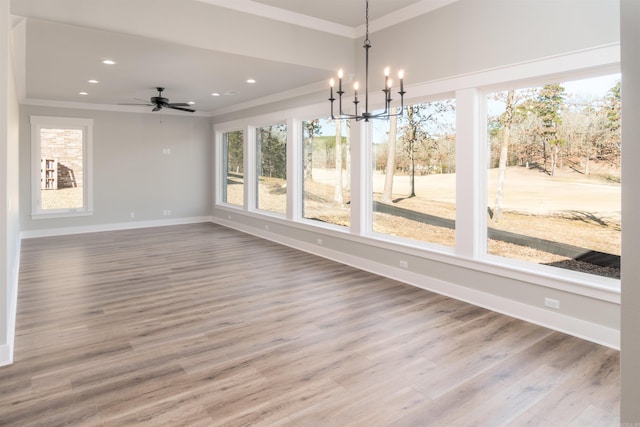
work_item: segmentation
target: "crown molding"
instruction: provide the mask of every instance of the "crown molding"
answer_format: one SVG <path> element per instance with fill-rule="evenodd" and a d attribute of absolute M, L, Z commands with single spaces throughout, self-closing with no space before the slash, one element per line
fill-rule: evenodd
<path fill-rule="evenodd" d="M 404 7 L 370 22 L 369 28 L 370 32 L 378 31 L 402 23 L 418 16 L 423 15 L 456 2 L 460 0 L 422 0 L 420 2 Z M 361 37 L 365 37 L 365 25 L 360 25 L 355 30 L 355 38 Z"/>
<path fill-rule="evenodd" d="M 250 0 L 195 0 L 204 3 L 258 16 L 291 24 L 344 37 L 355 38 L 356 34 L 355 29 L 352 27 L 321 19 L 291 11 L 267 5 Z"/>
<path fill-rule="evenodd" d="M 365 35 L 365 26 L 352 27 L 321 19 L 249 0 L 195 0 L 200 2 L 258 16 L 340 36 L 356 39 Z M 422 0 L 416 3 L 400 9 L 370 22 L 370 32 L 376 31 L 396 25 L 420 15 L 425 14 L 460 0 Z"/>

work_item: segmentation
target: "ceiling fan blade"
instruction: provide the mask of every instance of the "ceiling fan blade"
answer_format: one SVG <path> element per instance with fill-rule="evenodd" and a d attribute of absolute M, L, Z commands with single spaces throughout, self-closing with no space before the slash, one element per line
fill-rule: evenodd
<path fill-rule="evenodd" d="M 161 110 L 162 108 L 162 107 L 157 105 L 151 110 L 154 112 Z"/>
<path fill-rule="evenodd" d="M 187 108 L 180 107 L 175 104 L 169 104 L 165 107 L 182 111 L 191 112 L 195 112 L 195 110 Z"/>
<path fill-rule="evenodd" d="M 170 103 L 167 105 L 171 106 L 188 107 L 191 105 L 187 103 Z"/>
<path fill-rule="evenodd" d="M 145 103 L 120 103 L 117 105 L 121 105 L 138 106 L 152 106 L 155 104 Z"/>

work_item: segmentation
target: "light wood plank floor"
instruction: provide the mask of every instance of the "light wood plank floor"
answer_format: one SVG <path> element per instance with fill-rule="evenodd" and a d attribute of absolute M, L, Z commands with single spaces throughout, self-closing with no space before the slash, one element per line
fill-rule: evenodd
<path fill-rule="evenodd" d="M 619 355 L 617 351 L 361 271 L 211 223 L 23 240 L 14 365 L 0 368 L 0 426 L 117 425 L 202 426 L 280 425 L 297 426 L 610 426 L 618 425 Z"/>

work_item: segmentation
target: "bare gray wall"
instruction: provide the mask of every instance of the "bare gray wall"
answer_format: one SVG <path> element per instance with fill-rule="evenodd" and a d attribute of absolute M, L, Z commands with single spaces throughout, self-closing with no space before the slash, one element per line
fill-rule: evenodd
<path fill-rule="evenodd" d="M 211 202 L 210 169 L 211 137 L 210 118 L 185 115 L 173 115 L 77 110 L 47 107 L 23 106 L 21 113 L 20 164 L 21 219 L 23 231 L 100 225 L 208 216 Z M 31 219 L 31 162 L 30 115 L 93 118 L 93 178 L 94 212 L 93 216 L 62 219 Z M 164 215 L 164 210 L 171 210 L 171 218 Z M 132 211 L 135 215 L 134 219 L 129 218 Z M 169 149 L 171 154 L 163 154 Z"/>
<path fill-rule="evenodd" d="M 371 34 L 370 38 L 373 46 L 370 53 L 370 84 L 382 83 L 382 70 L 386 65 L 406 69 L 406 84 L 418 83 L 475 72 L 612 43 L 619 42 L 619 0 L 463 0 L 403 23 Z M 358 60 L 359 75 L 364 73 L 364 49 L 360 49 Z"/>

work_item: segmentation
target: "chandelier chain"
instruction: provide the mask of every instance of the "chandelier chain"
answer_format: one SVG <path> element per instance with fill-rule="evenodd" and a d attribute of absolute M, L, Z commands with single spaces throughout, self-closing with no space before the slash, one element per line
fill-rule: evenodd
<path fill-rule="evenodd" d="M 366 0 L 365 21 L 365 28 L 366 32 L 365 41 L 365 45 L 369 45 L 370 44 L 369 35 L 369 4 L 368 0 Z"/>

